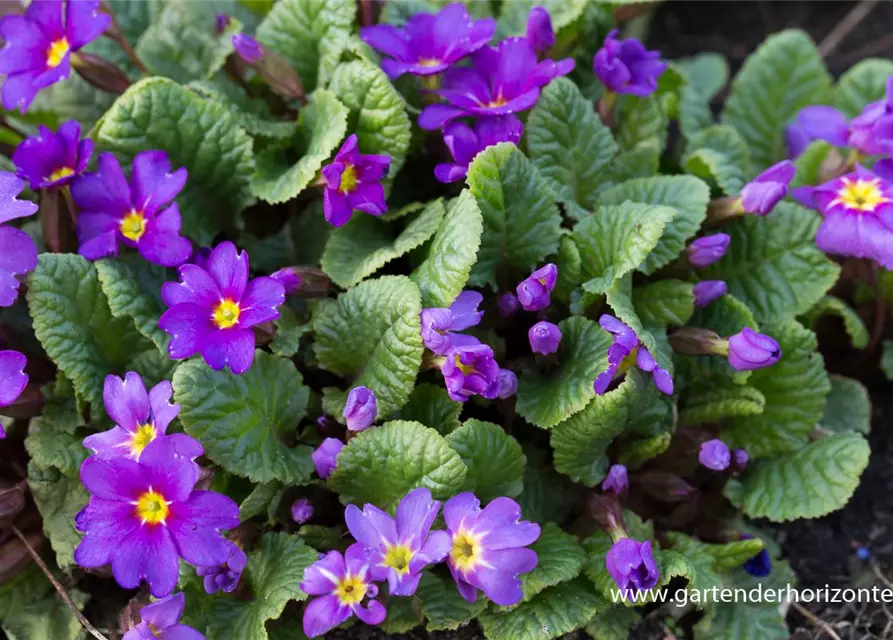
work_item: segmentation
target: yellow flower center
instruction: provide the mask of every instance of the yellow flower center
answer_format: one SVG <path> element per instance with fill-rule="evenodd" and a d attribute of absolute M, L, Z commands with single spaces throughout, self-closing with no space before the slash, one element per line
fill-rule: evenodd
<path fill-rule="evenodd" d="M 484 106 L 491 108 L 501 107 L 507 104 L 508 101 L 503 97 L 501 89 L 496 98 L 489 102 Z"/>
<path fill-rule="evenodd" d="M 455 355 L 455 366 L 466 376 L 476 371 L 473 365 L 466 365 L 461 362 L 461 355 Z"/>
<path fill-rule="evenodd" d="M 617 375 L 622 375 L 626 373 L 636 362 L 637 358 L 637 354 L 639 347 L 637 346 L 622 360 L 619 366 L 617 371 Z"/>
<path fill-rule="evenodd" d="M 345 194 L 350 193 L 356 189 L 358 182 L 358 178 L 355 166 L 351 164 L 347 164 L 341 176 L 339 188 L 340 191 Z"/>
<path fill-rule="evenodd" d="M 342 605 L 346 606 L 358 604 L 362 601 L 366 594 L 367 590 L 366 583 L 358 576 L 347 574 L 337 585 L 334 592 Z"/>
<path fill-rule="evenodd" d="M 171 503 L 165 500 L 164 496 L 150 487 L 149 490 L 140 495 L 135 503 L 136 507 L 136 514 L 143 524 L 155 525 L 164 523 L 169 514 L 169 506 Z"/>
<path fill-rule="evenodd" d="M 133 435 L 130 442 L 130 449 L 133 457 L 137 459 L 147 445 L 153 441 L 157 435 L 157 431 L 152 423 L 147 423 L 139 426 L 137 430 Z"/>
<path fill-rule="evenodd" d="M 132 209 L 120 222 L 120 231 L 124 237 L 134 242 L 138 242 L 145 233 L 147 225 L 147 221 L 143 213 Z"/>
<path fill-rule="evenodd" d="M 68 177 L 74 174 L 74 169 L 67 167 L 62 167 L 55 170 L 49 175 L 48 179 L 51 183 Z"/>
<path fill-rule="evenodd" d="M 454 535 L 450 558 L 453 564 L 459 571 L 466 572 L 474 568 L 480 561 L 481 546 L 479 537 L 474 533 L 461 529 Z"/>
<path fill-rule="evenodd" d="M 239 304 L 231 299 L 223 298 L 214 309 L 212 316 L 213 321 L 216 326 L 221 329 L 228 329 L 238 324 L 241 311 Z"/>
<path fill-rule="evenodd" d="M 441 60 L 436 58 L 421 58 L 417 61 L 419 66 L 428 67 L 433 67 L 441 64 Z"/>
<path fill-rule="evenodd" d="M 830 206 L 841 204 L 850 209 L 868 212 L 873 212 L 878 205 L 890 202 L 890 198 L 885 196 L 880 186 L 880 179 L 876 178 L 869 180 L 857 179 L 853 181 L 846 177 L 842 179 L 844 185 L 837 191 L 837 197 L 831 202 Z"/>
<path fill-rule="evenodd" d="M 393 545 L 388 550 L 384 556 L 383 561 L 385 566 L 395 569 L 400 574 L 405 574 L 409 572 L 409 564 L 414 554 L 412 550 L 405 545 Z"/>
<path fill-rule="evenodd" d="M 58 40 L 52 42 L 46 52 L 47 67 L 54 68 L 58 66 L 69 52 L 70 48 L 67 38 L 63 37 Z"/>

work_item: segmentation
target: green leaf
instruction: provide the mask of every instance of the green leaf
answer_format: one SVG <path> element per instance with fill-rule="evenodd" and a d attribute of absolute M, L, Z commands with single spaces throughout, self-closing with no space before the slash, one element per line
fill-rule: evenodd
<path fill-rule="evenodd" d="M 421 290 L 423 307 L 448 307 L 462 291 L 468 281 L 471 270 L 476 261 L 483 231 L 483 220 L 480 209 L 473 195 L 467 189 L 462 191 L 458 197 L 448 201 L 445 215 L 437 228 L 425 259 L 416 269 L 411 276 Z"/>
<path fill-rule="evenodd" d="M 575 226 L 573 234 L 582 259 L 583 288 L 590 293 L 601 294 L 608 290 L 613 283 L 632 271 L 640 267 L 657 245 L 665 229 L 677 212 L 674 208 L 627 201 L 618 205 L 609 204 L 600 207 L 597 214 L 586 217 Z"/>
<path fill-rule="evenodd" d="M 710 99 L 716 96 L 727 83 L 729 78 L 729 65 L 726 59 L 721 53 L 705 52 L 687 58 L 675 60 L 674 64 L 679 68 L 688 80 L 690 85 L 703 95 Z"/>
<path fill-rule="evenodd" d="M 187 87 L 203 98 L 217 103 L 226 109 L 243 129 L 253 136 L 275 139 L 291 138 L 297 131 L 297 121 L 292 117 L 285 120 L 277 118 L 264 100 L 249 97 L 233 82 L 224 77 L 219 76 L 213 80 L 198 80 L 187 83 Z"/>
<path fill-rule="evenodd" d="M 696 383 L 689 391 L 685 398 L 685 403 L 679 414 L 679 425 L 684 426 L 696 426 L 701 424 L 717 422 L 731 418 L 754 416 L 760 415 L 766 407 L 766 397 L 756 388 L 749 386 L 731 384 L 726 387 L 720 386 L 712 383 L 701 385 Z"/>
<path fill-rule="evenodd" d="M 433 428 L 442 435 L 447 435 L 462 426 L 459 417 L 463 408 L 463 403 L 453 401 L 444 388 L 429 384 L 420 384 L 415 387 L 406 404 L 396 413 L 395 417 L 401 420 L 418 422 L 426 426 Z"/>
<path fill-rule="evenodd" d="M 269 636 L 265 628 L 266 621 L 279 618 L 289 601 L 304 601 L 308 597 L 299 587 L 305 569 L 317 560 L 317 552 L 304 544 L 299 537 L 283 532 L 266 534 L 261 538 L 259 548 L 248 554 L 248 561 L 243 578 L 250 587 L 255 599 L 251 602 L 221 597 L 215 600 L 209 636 L 217 638 L 238 638 L 242 640 L 267 640 Z"/>
<path fill-rule="evenodd" d="M 680 94 L 678 106 L 678 118 L 680 131 L 686 140 L 694 138 L 702 131 L 714 125 L 714 115 L 710 106 L 709 99 L 690 84 L 683 87 Z"/>
<path fill-rule="evenodd" d="M 81 421 L 75 409 L 75 403 L 73 398 L 50 397 L 43 410 L 43 414 L 31 420 L 25 442 L 26 448 L 32 460 L 42 468 L 55 467 L 68 476 L 76 476 L 82 463 L 90 452 L 83 445 L 83 437 L 75 435 L 71 424 L 77 426 Z"/>
<path fill-rule="evenodd" d="M 317 175 L 324 163 L 338 147 L 347 130 L 348 109 L 330 92 L 320 89 L 311 95 L 307 106 L 303 107 L 299 114 L 296 140 L 297 150 L 286 144 L 268 147 L 257 156 L 256 167 L 250 183 L 251 192 L 262 200 L 274 204 L 285 202 L 294 198 L 308 187 Z M 301 155 L 297 162 L 290 161 L 297 155 Z"/>
<path fill-rule="evenodd" d="M 632 293 L 632 300 L 636 313 L 644 325 L 660 327 L 685 325 L 694 313 L 693 283 L 676 280 L 660 280 L 646 285 L 633 288 Z"/>
<path fill-rule="evenodd" d="M 833 314 L 840 317 L 854 348 L 863 349 L 868 345 L 870 338 L 869 332 L 860 315 L 845 302 L 837 297 L 825 295 L 815 305 L 804 314 L 803 318 L 809 326 L 814 327 L 818 319 L 825 314 Z"/>
<path fill-rule="evenodd" d="M 521 506 L 524 519 L 541 523 L 550 522 L 564 523 L 574 507 L 573 486 L 566 477 L 561 475 L 554 470 L 551 460 L 547 460 L 545 451 L 529 446 L 523 448 L 528 461 L 524 476 L 524 488 L 517 500 Z"/>
<path fill-rule="evenodd" d="M 719 544 L 706 543 L 684 534 L 677 532 L 667 532 L 666 538 L 670 547 L 684 554 L 690 558 L 699 557 L 708 559 L 715 571 L 731 571 L 739 567 L 764 549 L 764 542 L 758 537 L 745 539 Z"/>
<path fill-rule="evenodd" d="M 97 122 L 114 102 L 115 95 L 99 90 L 88 83 L 75 73 L 66 80 L 55 84 L 41 91 L 28 110 L 34 112 L 48 112 L 57 116 L 59 123 L 71 119 L 77 120 L 87 132 Z"/>
<path fill-rule="evenodd" d="M 642 149 L 650 149 L 660 155 L 666 146 L 666 139 L 669 120 L 667 111 L 661 102 L 662 96 L 654 95 L 644 98 L 628 95 L 623 95 L 618 99 L 615 114 L 617 125 L 615 129 L 616 140 L 622 150 L 627 151 Z"/>
<path fill-rule="evenodd" d="M 403 164 L 410 145 L 411 133 L 410 121 L 406 113 L 404 101 L 382 70 L 363 59 L 339 64 L 333 75 L 330 88 L 349 109 L 348 130 L 358 135 L 359 149 L 365 154 L 388 154 L 391 159 L 389 177 L 396 176 Z"/>
<path fill-rule="evenodd" d="M 386 606 L 387 614 L 385 620 L 379 625 L 382 631 L 388 634 L 404 634 L 417 627 L 423 623 L 423 619 L 420 604 L 417 598 L 394 597 L 388 599 Z"/>
<path fill-rule="evenodd" d="M 727 195 L 737 195 L 749 177 L 749 151 L 744 141 L 735 129 L 727 125 L 712 125 L 702 130 L 689 139 L 685 152 L 682 158 L 682 164 L 686 172 L 709 182 L 714 182 Z"/>
<path fill-rule="evenodd" d="M 470 418 L 459 428 L 446 436 L 446 441 L 459 455 L 467 469 L 463 490 L 474 492 L 476 496 L 484 502 L 503 496 L 515 498 L 523 491 L 523 476 L 526 463 L 526 458 L 518 442 L 498 425 Z"/>
<path fill-rule="evenodd" d="M 421 602 L 423 615 L 428 619 L 426 629 L 430 631 L 451 630 L 458 629 L 461 625 L 478 616 L 487 607 L 487 599 L 479 597 L 475 603 L 469 603 L 458 592 L 453 581 L 448 578 L 441 578 L 427 571 L 422 574 L 416 595 Z"/>
<path fill-rule="evenodd" d="M 680 254 L 688 240 L 696 234 L 706 216 L 707 205 L 710 197 L 709 189 L 703 181 L 689 176 L 661 176 L 652 178 L 642 178 L 629 180 L 603 192 L 599 199 L 600 205 L 619 205 L 628 200 L 639 203 L 671 207 L 676 210 L 676 215 L 667 223 L 659 242 L 639 270 L 646 274 L 653 273 L 675 259 Z"/>
<path fill-rule="evenodd" d="M 322 367 L 338 375 L 351 378 L 352 386 L 365 385 L 376 393 L 379 415 L 386 416 L 399 409 L 406 403 L 413 388 L 416 375 L 421 365 L 423 349 L 419 316 L 421 307 L 418 289 L 412 281 L 402 276 L 386 276 L 373 280 L 367 280 L 339 296 L 338 300 L 319 308 L 313 322 L 316 339 L 314 346 L 316 356 Z"/>
<path fill-rule="evenodd" d="M 804 313 L 819 301 L 837 280 L 840 268 L 815 247 L 815 234 L 821 220 L 816 214 L 792 203 L 782 202 L 777 205 L 769 217 L 745 216 L 723 228 L 731 237 L 730 245 L 724 256 L 717 262 L 703 270 L 704 279 L 726 280 L 730 293 L 749 305 L 759 323 L 773 323 Z"/>
<path fill-rule="evenodd" d="M 523 601 L 528 601 L 546 589 L 575 578 L 581 573 L 587 555 L 576 537 L 565 532 L 555 523 L 547 523 L 542 526 L 541 535 L 531 547 L 537 553 L 538 561 L 536 568 L 529 573 L 522 575 L 524 597 Z"/>
<path fill-rule="evenodd" d="M 76 640 L 82 637 L 83 628 L 67 604 L 54 593 L 47 597 L 15 611 L 3 619 L 2 626 L 10 640 L 46 639 L 51 640 Z M 90 596 L 76 589 L 69 589 L 68 594 L 78 609 L 82 610 Z"/>
<path fill-rule="evenodd" d="M 167 308 L 161 296 L 161 288 L 164 282 L 172 279 L 168 270 L 136 256 L 129 256 L 111 260 L 101 260 L 93 263 L 103 292 L 106 296 L 111 314 L 116 318 L 130 318 L 135 324 L 138 331 L 144 336 L 154 342 L 159 349 L 166 353 L 170 337 L 158 327 L 158 320 Z"/>
<path fill-rule="evenodd" d="M 173 379 L 176 402 L 181 405 L 180 419 L 188 434 L 200 440 L 208 457 L 231 473 L 248 478 L 254 482 L 280 481 L 286 484 L 298 484 L 308 480 L 314 468 L 310 457 L 311 449 L 303 445 L 289 447 L 284 440 L 292 435 L 298 422 L 304 415 L 310 392 L 302 383 L 302 377 L 290 361 L 257 351 L 253 366 L 244 374 L 237 376 L 225 371 L 214 371 L 199 359 L 190 360 L 178 366 Z"/>
<path fill-rule="evenodd" d="M 854 433 L 841 433 L 812 442 L 789 454 L 770 460 L 758 461 L 740 482 L 729 482 L 726 486 L 726 496 L 750 518 L 766 518 L 774 522 L 782 522 L 802 518 L 817 518 L 840 508 L 846 504 L 858 485 L 860 476 L 867 465 L 870 451 L 868 443 L 861 435 Z"/>
<path fill-rule="evenodd" d="M 75 529 L 74 520 L 76 515 L 87 503 L 90 496 L 82 484 L 79 477 L 68 477 L 55 468 L 41 468 L 33 460 L 28 466 L 28 484 L 43 521 L 43 530 L 55 552 L 57 565 L 63 569 L 74 565 L 74 551 L 81 541 L 81 534 Z"/>
<path fill-rule="evenodd" d="M 611 343 L 610 335 L 589 319 L 573 315 L 557 324 L 563 335 L 558 352 L 558 367 L 547 376 L 534 371 L 525 371 L 520 377 L 516 411 L 529 422 L 543 428 L 552 428 L 583 409 L 595 395 L 593 384 L 596 376 L 607 369 L 607 350 Z"/>
<path fill-rule="evenodd" d="M 764 42 L 746 61 L 735 77 L 722 116 L 722 121 L 735 127 L 749 147 L 753 172 L 759 172 L 786 156 L 785 130 L 788 124 L 803 107 L 825 103 L 831 93 L 831 79 L 819 52 L 807 34 L 799 30 L 786 30 L 769 36 Z"/>
<path fill-rule="evenodd" d="M 345 289 L 353 286 L 377 271 L 387 263 L 404 255 L 425 243 L 435 232 L 446 214 L 446 210 L 441 200 L 435 200 L 430 203 L 404 227 L 402 221 L 388 223 L 368 215 L 357 214 L 343 226 L 332 231 L 322 257 L 321 266 L 332 281 Z M 395 234 L 394 227 L 403 227 L 399 234 Z"/>
<path fill-rule="evenodd" d="M 476 285 L 495 284 L 498 270 L 507 268 L 527 272 L 538 266 L 544 257 L 557 251 L 560 234 L 561 217 L 553 200 L 550 188 L 531 162 L 512 143 L 501 143 L 486 149 L 475 157 L 468 169 L 467 183 L 479 206 L 483 217 L 483 234 L 477 262 L 472 271 L 471 282 Z"/>
<path fill-rule="evenodd" d="M 611 183 L 621 183 L 636 178 L 652 177 L 657 175 L 660 157 L 657 150 L 645 147 L 627 151 L 622 151 L 616 155 L 608 169 Z"/>
<path fill-rule="evenodd" d="M 6 579 L 0 587 L 0 620 L 6 620 L 29 605 L 38 602 L 51 591 L 52 587 L 46 577 L 36 564 L 29 563 L 19 572 Z"/>
<path fill-rule="evenodd" d="M 167 152 L 173 168 L 186 167 L 190 178 L 177 200 L 183 219 L 183 232 L 200 245 L 209 245 L 221 228 L 221 223 L 229 216 L 240 212 L 253 200 L 248 185 L 253 168 L 252 140 L 227 109 L 215 102 L 204 100 L 193 92 L 165 78 L 151 77 L 134 84 L 118 98 L 96 127 L 92 136 L 99 151 L 113 151 L 123 162 L 130 162 L 137 153 L 147 149 L 159 149 Z"/>
<path fill-rule="evenodd" d="M 837 375 L 830 375 L 830 381 L 831 385 L 821 422 L 822 426 L 826 429 L 839 433 L 850 431 L 867 434 L 871 426 L 871 403 L 867 389 L 858 380 Z"/>
<path fill-rule="evenodd" d="M 278 481 L 272 481 L 270 482 L 257 484 L 252 491 L 241 503 L 239 507 L 239 513 L 240 521 L 244 522 L 252 518 L 270 510 L 274 510 L 278 506 L 278 502 L 277 498 L 281 498 L 284 489 L 284 485 Z"/>
<path fill-rule="evenodd" d="M 293 357 L 299 349 L 302 336 L 310 330 L 310 324 L 303 321 L 293 309 L 284 305 L 280 310 L 280 317 L 273 322 L 277 333 L 270 344 L 271 351 L 277 356 L 289 358 Z"/>
<path fill-rule="evenodd" d="M 427 487 L 436 499 L 445 499 L 461 491 L 467 470 L 459 455 L 439 433 L 416 422 L 393 421 L 376 428 L 367 430 L 352 438 L 339 455 L 337 466 L 327 484 L 339 494 L 343 504 L 357 504 L 372 503 L 384 509 L 394 506 L 409 491 L 418 487 Z"/>
<path fill-rule="evenodd" d="M 635 609 L 622 606 L 613 606 L 607 610 L 597 613 L 585 629 L 587 634 L 594 640 L 628 640 L 634 627 L 640 623 L 642 619 Z"/>
<path fill-rule="evenodd" d="M 794 159 L 796 174 L 790 184 L 791 189 L 808 185 L 815 185 L 823 182 L 823 169 L 832 159 L 836 162 L 844 162 L 842 158 L 835 147 L 822 140 L 813 140 L 799 156 Z"/>
<path fill-rule="evenodd" d="M 879 58 L 868 58 L 860 61 L 845 72 L 838 81 L 833 93 L 833 105 L 840 110 L 849 118 L 857 117 L 869 103 L 885 99 L 886 95 L 886 86 L 888 79 L 893 73 L 893 61 Z"/>
<path fill-rule="evenodd" d="M 528 149 L 534 165 L 548 182 L 559 199 L 577 202 L 583 206 L 591 208 L 595 205 L 596 191 L 605 178 L 603 170 L 618 150 L 608 127 L 603 124 L 593 109 L 592 103 L 584 98 L 574 83 L 566 78 L 557 78 L 545 88 L 527 120 L 526 131 Z"/>
<path fill-rule="evenodd" d="M 277 2 L 257 29 L 257 39 L 287 61 L 298 74 L 304 87 L 308 92 L 326 84 L 330 80 L 353 29 L 357 9 L 354 0 L 283 0 Z"/>

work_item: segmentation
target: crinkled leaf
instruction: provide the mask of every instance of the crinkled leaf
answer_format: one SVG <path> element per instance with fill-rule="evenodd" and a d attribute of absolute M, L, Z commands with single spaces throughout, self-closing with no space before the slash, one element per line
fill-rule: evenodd
<path fill-rule="evenodd" d="M 213 80 L 200 80 L 189 82 L 186 86 L 199 95 L 222 106 L 230 112 L 236 121 L 245 131 L 254 136 L 275 139 L 291 138 L 296 132 L 298 123 L 293 117 L 283 120 L 276 117 L 262 99 L 249 97 L 237 86 L 226 78 L 219 76 Z"/>
<path fill-rule="evenodd" d="M 3 629 L 10 640 L 44 639 L 49 640 L 76 640 L 83 637 L 83 628 L 67 604 L 54 592 L 45 598 L 14 611 L 2 621 Z M 67 589 L 68 594 L 78 609 L 82 610 L 90 596 L 77 589 Z"/>
<path fill-rule="evenodd" d="M 257 484 L 251 492 L 241 503 L 239 507 L 239 520 L 243 522 L 268 511 L 275 502 L 277 497 L 281 497 L 284 487 L 282 483 L 276 480 L 269 482 Z"/>
<path fill-rule="evenodd" d="M 632 293 L 632 301 L 636 312 L 644 325 L 658 327 L 671 326 L 683 326 L 691 317 L 694 312 L 694 300 L 691 283 L 678 280 L 662 280 L 633 288 Z"/>
<path fill-rule="evenodd" d="M 426 627 L 428 631 L 453 630 L 479 615 L 486 608 L 487 600 L 479 596 L 475 603 L 469 603 L 459 593 L 453 580 L 439 577 L 427 571 L 422 576 L 416 595 L 421 602 L 422 612 L 428 620 Z"/>
<path fill-rule="evenodd" d="M 729 77 L 729 63 L 722 54 L 710 52 L 703 52 L 688 58 L 675 60 L 674 63 L 688 79 L 689 85 L 708 98 L 712 98 L 727 84 Z"/>
<path fill-rule="evenodd" d="M 76 515 L 87 503 L 90 496 L 78 476 L 68 477 L 55 468 L 41 468 L 33 460 L 28 466 L 28 484 L 43 521 L 43 529 L 56 555 L 56 562 L 60 568 L 66 568 L 74 564 L 74 551 L 81 541 L 81 534 L 75 529 L 74 520 Z"/>
<path fill-rule="evenodd" d="M 879 58 L 868 58 L 860 61 L 848 69 L 839 79 L 833 93 L 833 104 L 849 118 L 857 117 L 867 105 L 886 98 L 886 86 L 888 79 L 893 73 L 893 61 Z"/>
<path fill-rule="evenodd" d="M 712 565 L 714 570 L 719 572 L 730 571 L 738 568 L 765 548 L 763 541 L 757 537 L 748 538 L 720 544 L 706 543 L 679 532 L 667 532 L 666 537 L 669 546 L 690 558 L 698 557 L 707 559 Z"/>
<path fill-rule="evenodd" d="M 871 403 L 868 392 L 864 385 L 857 380 L 837 375 L 830 375 L 830 381 L 831 385 L 821 422 L 823 428 L 836 432 L 854 431 L 865 434 L 869 432 L 871 425 Z"/>
<path fill-rule="evenodd" d="M 452 400 L 445 389 L 431 384 L 419 384 L 414 389 L 407 402 L 394 417 L 407 421 L 414 421 L 435 429 L 443 435 L 447 435 L 462 426 L 459 418 L 464 404 Z"/>
<path fill-rule="evenodd" d="M 540 537 L 530 546 L 537 553 L 538 563 L 534 570 L 522 576 L 524 597 L 522 601 L 529 601 L 545 589 L 576 578 L 580 573 L 587 556 L 576 537 L 565 532 L 555 523 L 547 523 L 542 526 Z"/>
<path fill-rule="evenodd" d="M 564 523 L 574 506 L 573 486 L 567 478 L 554 470 L 551 460 L 546 460 L 545 451 L 528 446 L 524 448 L 528 461 L 524 476 L 524 488 L 517 500 L 521 506 L 524 518 L 538 523 L 551 522 Z"/>
<path fill-rule="evenodd" d="M 824 168 L 832 159 L 835 163 L 842 160 L 836 148 L 823 140 L 813 140 L 799 156 L 794 159 L 796 174 L 790 184 L 791 189 L 808 185 L 815 185 L 824 182 L 823 175 Z"/>
<path fill-rule="evenodd" d="M 423 623 L 423 617 L 419 601 L 415 598 L 398 597 L 388 598 L 387 605 L 387 616 L 380 626 L 381 630 L 389 634 L 401 634 L 406 633 Z"/>
<path fill-rule="evenodd" d="M 574 290 L 581 284 L 583 279 L 582 270 L 582 260 L 579 249 L 570 234 L 566 234 L 561 237 L 556 264 L 558 268 L 558 279 L 553 294 L 558 300 L 567 301 Z"/>
<path fill-rule="evenodd" d="M 523 489 L 523 476 L 526 462 L 526 458 L 518 442 L 498 425 L 470 418 L 462 426 L 446 436 L 446 441 L 459 455 L 467 469 L 463 490 L 471 491 L 480 499 L 485 502 L 501 496 L 516 498 Z"/>
<path fill-rule="evenodd" d="M 726 387 L 711 383 L 710 384 L 694 385 L 686 395 L 684 405 L 679 414 L 679 423 L 683 426 L 696 426 L 701 424 L 717 422 L 731 418 L 754 416 L 761 414 L 766 406 L 766 397 L 756 388 L 750 386 L 730 384 Z"/>
<path fill-rule="evenodd" d="M 620 96 L 617 102 L 615 117 L 617 124 L 615 131 L 616 140 L 622 150 L 627 151 L 646 148 L 655 151 L 660 155 L 666 146 L 667 132 L 669 121 L 667 110 L 662 102 L 665 97 L 655 94 L 646 98 L 627 95 Z"/>
<path fill-rule="evenodd" d="M 634 609 L 615 605 L 608 609 L 597 613 L 585 628 L 587 634 L 594 640 L 628 640 L 632 630 L 641 621 L 641 617 Z"/>
<path fill-rule="evenodd" d="M 701 132 L 714 124 L 714 116 L 710 106 L 709 99 L 690 84 L 682 88 L 678 105 L 678 118 L 680 131 L 686 140 L 690 140 L 695 137 Z"/>
<path fill-rule="evenodd" d="M 164 282 L 173 279 L 167 269 L 133 256 L 127 256 L 112 260 L 101 260 L 94 263 L 98 278 L 112 314 L 115 318 L 131 318 L 141 334 L 155 343 L 165 353 L 170 337 L 158 327 L 158 320 L 167 308 L 161 297 L 161 287 Z"/>
<path fill-rule="evenodd" d="M 636 178 L 643 178 L 656 176 L 658 172 L 659 154 L 655 149 L 646 147 L 621 152 L 616 155 L 608 168 L 608 174 L 612 183 L 621 183 Z"/>
<path fill-rule="evenodd" d="M 297 354 L 302 336 L 310 330 L 310 323 L 302 321 L 294 310 L 284 305 L 280 310 L 280 317 L 273 322 L 277 333 L 270 344 L 271 351 L 277 356 L 290 358 Z"/>
<path fill-rule="evenodd" d="M 689 139 L 681 162 L 686 172 L 707 181 L 715 183 L 726 195 L 735 195 L 741 190 L 749 175 L 749 151 L 743 139 L 733 127 L 726 125 L 712 125 L 702 130 Z"/>
<path fill-rule="evenodd" d="M 826 295 L 821 298 L 818 303 L 806 312 L 803 317 L 807 324 L 814 327 L 819 317 L 828 314 L 833 314 L 840 317 L 854 348 L 863 349 L 868 345 L 870 338 L 869 332 L 860 315 L 845 302 L 834 296 Z"/>
<path fill-rule="evenodd" d="M 82 442 L 83 438 L 74 434 L 74 430 L 82 421 L 76 410 L 73 394 L 67 397 L 57 396 L 48 397 L 41 416 L 32 419 L 29 425 L 25 445 L 31 459 L 42 468 L 55 467 L 68 476 L 77 476 L 81 464 L 86 458 L 89 452 Z"/>

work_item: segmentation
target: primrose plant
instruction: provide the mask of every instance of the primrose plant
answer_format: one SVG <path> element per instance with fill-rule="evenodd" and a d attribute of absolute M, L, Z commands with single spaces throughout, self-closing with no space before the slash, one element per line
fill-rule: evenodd
<path fill-rule="evenodd" d="M 117 638 L 263 639 L 324 635 L 337 627 L 378 624 L 387 632 L 453 630 L 472 623 L 488 640 L 551 639 L 583 628 L 594 638 L 626 638 L 660 590 L 788 585 L 795 578 L 761 523 L 820 517 L 847 504 L 868 461 L 868 399 L 860 381 L 828 373 L 814 331 L 873 357 L 880 349 L 893 254 L 893 63 L 865 59 L 833 82 L 810 38 L 795 29 L 770 36 L 736 73 L 721 104 L 729 66 L 717 53 L 673 61 L 626 34 L 613 4 L 596 2 L 364 2 L 329 0 L 229 3 L 219 16 L 213 3 L 34 0 L 21 14 L 0 18 L 3 134 L 10 152 L 0 179 L 0 401 L 3 456 L 27 461 L 27 482 L 53 553 L 44 556 L 78 583 L 72 605 L 117 618 L 101 579 L 133 591 Z M 79 638 L 80 626 L 34 568 L 2 575 L 0 625 L 17 638 L 51 610 L 61 640 Z M 756 623 L 767 637 L 787 637 L 775 604 L 698 601 L 685 619 L 696 639 L 737 639 Z M 20 523 L 41 532 L 38 517 Z"/>

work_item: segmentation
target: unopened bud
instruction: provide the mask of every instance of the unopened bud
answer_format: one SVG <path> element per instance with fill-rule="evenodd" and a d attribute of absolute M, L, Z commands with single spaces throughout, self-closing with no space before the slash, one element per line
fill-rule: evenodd
<path fill-rule="evenodd" d="M 274 92 L 288 100 L 296 100 L 302 103 L 306 103 L 306 95 L 300 78 L 287 61 L 245 33 L 240 33 L 233 36 L 232 42 L 238 56 L 252 67 Z"/>
<path fill-rule="evenodd" d="M 118 95 L 124 93 L 131 85 L 131 81 L 121 69 L 109 61 L 96 55 L 80 51 L 71 55 L 71 64 L 82 78 L 91 85 L 103 91 Z"/>
<path fill-rule="evenodd" d="M 668 338 L 672 347 L 676 352 L 687 355 L 726 355 L 728 351 L 728 342 L 713 331 L 695 328 L 682 328 L 673 332 Z"/>
<path fill-rule="evenodd" d="M 314 298 L 327 296 L 332 287 L 331 281 L 328 277 L 320 268 L 310 265 L 284 267 L 270 276 L 279 281 L 286 289 L 287 295 L 292 295 L 303 298 Z"/>
<path fill-rule="evenodd" d="M 612 539 L 616 539 L 616 537 L 625 535 L 623 528 L 622 517 L 622 509 L 620 504 L 614 496 L 603 494 L 594 494 L 589 497 L 588 505 L 589 511 L 600 527 L 611 535 Z"/>
<path fill-rule="evenodd" d="M 697 489 L 675 474 L 661 471 L 650 471 L 637 475 L 636 480 L 636 486 L 640 488 L 651 497 L 662 502 L 680 502 L 688 499 L 697 492 Z"/>
<path fill-rule="evenodd" d="M 11 538 L 0 547 L 0 584 L 5 584 L 15 577 L 31 563 L 32 557 L 25 544 L 19 538 Z M 45 539 L 41 533 L 30 533 L 25 536 L 28 546 L 35 551 L 39 551 Z"/>
<path fill-rule="evenodd" d="M 23 487 L 18 485 L 0 489 L 0 527 L 5 526 L 11 523 L 17 515 L 21 512 L 25 505 L 25 495 Z"/>

